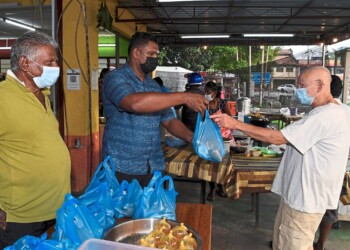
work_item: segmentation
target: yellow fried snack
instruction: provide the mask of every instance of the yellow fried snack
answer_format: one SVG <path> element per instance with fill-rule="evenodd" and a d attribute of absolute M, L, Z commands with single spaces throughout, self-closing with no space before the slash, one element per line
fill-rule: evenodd
<path fill-rule="evenodd" d="M 197 249 L 197 242 L 195 238 L 193 238 L 191 233 L 188 233 L 188 230 L 184 223 L 179 223 L 181 224 L 172 228 L 171 229 L 171 225 L 167 222 L 165 217 L 154 225 L 154 229 L 147 235 L 143 236 L 140 240 L 139 245 L 143 246 L 169 250 L 193 250 Z"/>

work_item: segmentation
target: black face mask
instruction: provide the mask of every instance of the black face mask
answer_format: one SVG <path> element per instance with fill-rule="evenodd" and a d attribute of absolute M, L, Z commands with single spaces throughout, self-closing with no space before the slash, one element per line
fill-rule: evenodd
<path fill-rule="evenodd" d="M 141 68 L 144 73 L 144 74 L 148 74 L 150 72 L 154 71 L 158 65 L 158 58 L 152 57 L 147 57 L 146 62 L 144 64 L 140 64 Z"/>

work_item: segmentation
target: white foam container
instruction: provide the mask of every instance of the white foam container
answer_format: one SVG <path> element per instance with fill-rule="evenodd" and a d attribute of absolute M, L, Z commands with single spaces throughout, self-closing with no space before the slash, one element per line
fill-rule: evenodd
<path fill-rule="evenodd" d="M 104 240 L 98 239 L 90 239 L 83 242 L 83 243 L 79 248 L 79 250 L 146 250 L 148 249 L 151 250 L 156 248 L 150 248 L 141 246 L 133 245 L 122 243 Z"/>

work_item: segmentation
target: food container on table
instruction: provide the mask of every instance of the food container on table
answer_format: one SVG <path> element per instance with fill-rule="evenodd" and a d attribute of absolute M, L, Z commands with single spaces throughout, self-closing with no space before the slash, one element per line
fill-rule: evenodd
<path fill-rule="evenodd" d="M 83 243 L 79 248 L 79 250 L 151 250 L 155 248 L 150 248 L 146 247 L 133 245 L 122 243 L 98 239 L 90 239 L 83 242 Z"/>
<path fill-rule="evenodd" d="M 105 233 L 104 238 L 106 240 L 112 241 L 116 241 L 121 243 L 125 243 L 129 244 L 138 245 L 138 243 L 142 237 L 149 234 L 154 228 L 154 226 L 162 219 L 150 218 L 140 219 L 127 221 L 117 225 L 112 228 Z M 189 233 L 192 233 L 193 238 L 195 238 L 197 242 L 197 250 L 200 250 L 202 245 L 202 240 L 199 234 L 193 229 L 186 225 Z M 178 226 L 180 226 L 180 222 L 178 222 L 171 220 L 165 220 L 170 224 L 172 228 Z"/>
<path fill-rule="evenodd" d="M 252 148 L 251 151 L 250 150 L 252 156 L 257 157 L 261 155 L 262 153 L 262 151 L 261 150 L 256 148 Z"/>
<path fill-rule="evenodd" d="M 251 116 L 250 123 L 256 126 L 262 127 L 266 127 L 270 122 L 269 119 L 263 116 L 258 116 L 260 117 L 255 116 Z"/>
<path fill-rule="evenodd" d="M 232 153 L 241 154 L 239 153 L 244 153 L 246 151 L 247 147 L 248 146 L 244 146 L 236 145 L 234 146 L 230 146 L 230 152 Z"/>
<path fill-rule="evenodd" d="M 244 116 L 245 115 L 246 115 L 250 113 L 250 109 L 251 99 L 247 97 L 240 97 L 242 98 L 238 98 L 236 103 L 236 107 L 238 112 L 242 112 Z"/>

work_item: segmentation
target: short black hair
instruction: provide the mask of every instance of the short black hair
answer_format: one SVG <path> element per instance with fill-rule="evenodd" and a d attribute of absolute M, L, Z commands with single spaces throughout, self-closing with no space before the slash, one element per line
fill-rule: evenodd
<path fill-rule="evenodd" d="M 165 85 L 163 84 L 163 80 L 159 77 L 156 77 L 152 79 L 154 80 L 161 86 Z"/>
<path fill-rule="evenodd" d="M 343 85 L 341 79 L 336 75 L 332 75 L 331 78 L 332 76 L 331 87 L 330 85 L 331 89 L 331 91 L 330 89 L 332 95 L 334 98 L 338 98 L 341 94 L 342 93 Z"/>
<path fill-rule="evenodd" d="M 128 50 L 128 54 L 130 57 L 131 51 L 135 48 L 139 48 L 146 45 L 151 41 L 157 43 L 157 41 L 155 37 L 149 33 L 143 32 L 136 32 L 132 37 L 129 44 Z"/>

